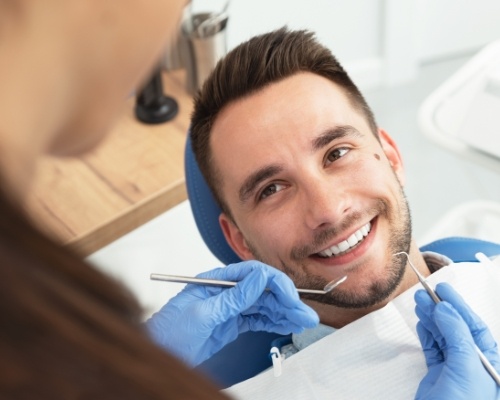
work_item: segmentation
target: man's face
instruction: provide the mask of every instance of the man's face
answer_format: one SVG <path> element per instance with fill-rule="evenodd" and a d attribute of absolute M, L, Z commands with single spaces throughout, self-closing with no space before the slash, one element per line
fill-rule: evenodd
<path fill-rule="evenodd" d="M 409 250 L 411 240 L 409 214 L 401 186 L 403 174 L 399 152 L 385 131 L 380 131 L 381 143 L 376 139 L 363 115 L 354 109 L 340 87 L 326 79 L 310 73 L 301 73 L 293 76 L 227 106 L 218 117 L 212 129 L 211 144 L 216 169 L 220 174 L 222 195 L 231 211 L 234 222 L 223 214 L 220 219 L 222 228 L 230 245 L 242 259 L 258 259 L 286 272 L 300 288 L 321 288 L 329 281 L 347 275 L 348 280 L 327 296 L 309 297 L 316 301 L 348 308 L 369 307 L 386 299 L 397 287 L 403 276 L 405 259 L 393 257 L 394 252 Z"/>

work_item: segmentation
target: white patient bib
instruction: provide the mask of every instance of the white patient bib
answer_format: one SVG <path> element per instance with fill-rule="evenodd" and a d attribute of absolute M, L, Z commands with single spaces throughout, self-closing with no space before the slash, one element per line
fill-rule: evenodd
<path fill-rule="evenodd" d="M 413 298 L 414 292 L 422 286 L 417 284 L 383 308 L 356 321 L 311 345 L 283 362 L 281 376 L 275 377 L 272 370 L 266 371 L 253 378 L 228 388 L 224 392 L 237 399 L 373 399 L 413 399 L 421 380 L 427 372 L 425 360 L 415 327 L 418 320 L 414 313 L 415 303 Z M 445 267 L 431 275 L 427 280 L 433 288 L 439 282 L 449 282 L 462 296 L 471 307 L 488 325 L 497 342 L 500 342 L 500 313 L 498 309 L 500 302 L 500 266 L 491 264 L 475 263 L 459 263 Z"/>

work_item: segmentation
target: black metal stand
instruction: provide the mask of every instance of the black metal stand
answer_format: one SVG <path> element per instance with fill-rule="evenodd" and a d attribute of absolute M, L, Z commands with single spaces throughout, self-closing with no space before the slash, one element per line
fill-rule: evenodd
<path fill-rule="evenodd" d="M 136 97 L 135 114 L 138 119 L 144 123 L 153 124 L 162 123 L 172 119 L 178 114 L 178 104 L 172 97 L 166 96 L 163 92 L 163 87 L 161 74 L 161 70 L 159 67 L 154 73 L 151 78 L 137 95 Z"/>

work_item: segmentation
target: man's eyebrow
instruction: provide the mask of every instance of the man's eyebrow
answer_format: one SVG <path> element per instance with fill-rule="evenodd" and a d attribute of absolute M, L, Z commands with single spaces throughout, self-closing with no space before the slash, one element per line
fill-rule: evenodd
<path fill-rule="evenodd" d="M 269 165 L 263 167 L 256 171 L 246 178 L 239 191 L 239 198 L 242 203 L 245 203 L 261 182 L 281 172 L 284 169 L 278 165 Z"/>
<path fill-rule="evenodd" d="M 328 129 L 323 132 L 318 136 L 312 140 L 312 150 L 315 151 L 320 150 L 334 140 L 348 136 L 360 137 L 363 136 L 358 130 L 353 127 L 349 125 L 343 125 L 341 126 L 337 126 L 333 128 Z"/>
<path fill-rule="evenodd" d="M 279 165 L 267 165 L 256 171 L 246 178 L 239 190 L 239 198 L 240 202 L 245 203 L 255 190 L 258 185 L 263 181 L 283 171 L 283 167 Z M 329 144 L 331 142 L 337 139 L 349 136 L 361 137 L 363 135 L 356 129 L 349 125 L 341 125 L 326 130 L 312 140 L 312 150 L 318 150 Z"/>

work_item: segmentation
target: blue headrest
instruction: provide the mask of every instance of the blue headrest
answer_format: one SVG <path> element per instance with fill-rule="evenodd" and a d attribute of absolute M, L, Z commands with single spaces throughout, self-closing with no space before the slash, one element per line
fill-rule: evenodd
<path fill-rule="evenodd" d="M 500 254 L 500 244 L 479 239 L 466 237 L 460 237 L 448 237 L 436 240 L 424 246 L 420 247 L 420 251 L 432 251 L 447 256 L 456 263 L 461 262 L 477 262 L 476 253 L 481 252 L 488 257 L 493 257 Z"/>
<path fill-rule="evenodd" d="M 216 257 L 225 265 L 242 261 L 230 247 L 227 242 L 220 227 L 218 219 L 221 211 L 214 198 L 198 166 L 192 149 L 190 135 L 188 133 L 185 150 L 185 176 L 188 195 L 192 211 L 196 224 L 201 235 L 207 246 Z"/>

